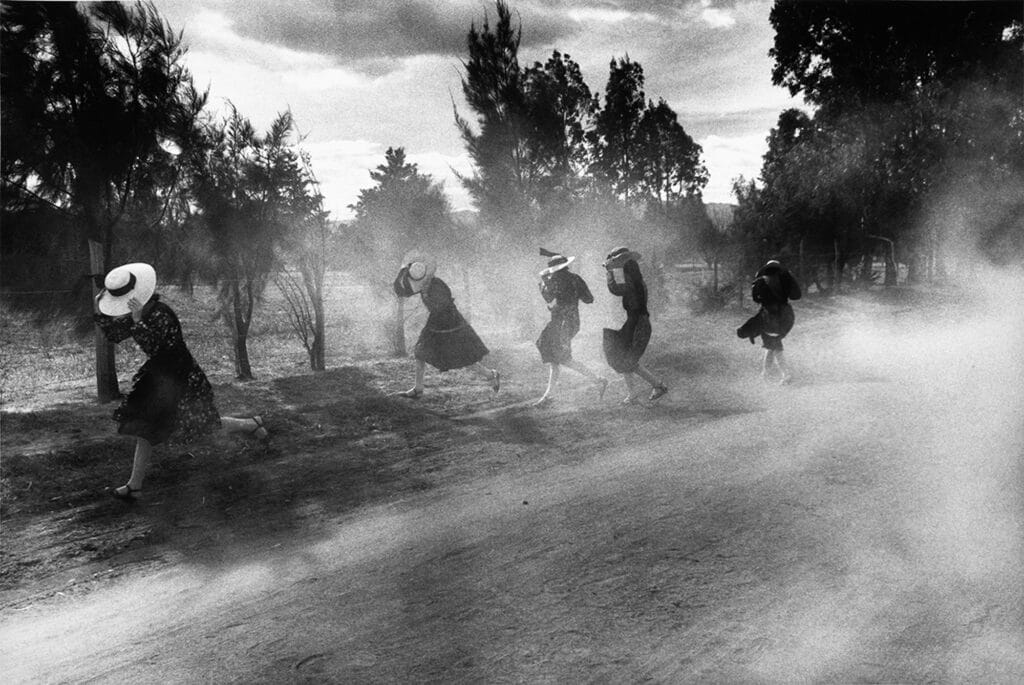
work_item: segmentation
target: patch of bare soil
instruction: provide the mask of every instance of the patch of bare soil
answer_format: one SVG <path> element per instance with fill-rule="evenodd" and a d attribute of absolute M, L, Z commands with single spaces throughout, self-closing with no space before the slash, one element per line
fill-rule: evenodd
<path fill-rule="evenodd" d="M 787 349 L 797 377 L 792 386 L 765 385 L 758 377 L 759 349 L 733 336 L 745 312 L 657 318 L 648 364 L 673 390 L 655 407 L 623 407 L 620 383 L 600 402 L 592 385 L 565 373 L 562 398 L 548 407 L 532 408 L 546 378 L 532 345 L 505 346 L 490 359 L 506 380 L 496 399 L 479 379 L 461 372 L 428 376 L 428 394 L 416 402 L 390 394 L 407 386 L 412 365 L 407 360 L 375 362 L 216 388 L 223 412 L 264 415 L 273 435 L 269 445 L 229 438 L 162 452 L 142 503 L 132 507 L 103 499 L 98 489 L 124 480 L 131 444 L 111 434 L 109 407 L 62 406 L 0 416 L 15 445 L 3 466 L 3 655 L 31 651 L 14 678 L 247 682 L 568 682 L 823 682 L 874 681 L 1016 682 L 1024 673 L 1023 649 L 1021 432 L 1006 419 L 1021 404 L 1005 383 L 1013 325 L 974 320 L 966 333 L 943 322 L 963 318 L 961 305 L 926 307 L 889 293 L 878 297 L 805 299 Z"/>
<path fill-rule="evenodd" d="M 698 421 L 752 410 L 741 389 L 730 386 L 757 361 L 737 340 L 727 354 L 708 346 L 675 349 L 677 338 L 731 328 L 737 314 L 702 319 L 697 332 L 657 336 L 647 360 L 675 391 L 658 406 L 621 408 L 619 402 L 625 387 L 616 379 L 602 402 L 593 386 L 571 372 L 564 372 L 557 401 L 540 409 L 530 405 L 543 390 L 547 374 L 530 342 L 491 354 L 488 363 L 503 370 L 503 390 L 496 396 L 473 374 L 463 371 L 428 375 L 428 392 L 417 401 L 392 395 L 408 386 L 412 364 L 407 360 L 373 361 L 311 373 L 214 386 L 219 409 L 227 415 L 262 415 L 273 437 L 267 442 L 220 436 L 189 445 L 159 445 L 141 502 L 129 505 L 104 495 L 103 488 L 123 483 L 130 468 L 132 439 L 116 435 L 108 407 L 82 401 L 0 413 L 3 440 L 2 501 L 3 532 L 0 583 L 4 607 L 51 594 L 85 590 L 111 577 L 183 562 L 220 564 L 299 535 L 314 535 L 332 519 L 363 507 L 489 473 L 530 471 L 586 459 L 598 445 L 626 444 L 675 427 L 679 421 Z"/>

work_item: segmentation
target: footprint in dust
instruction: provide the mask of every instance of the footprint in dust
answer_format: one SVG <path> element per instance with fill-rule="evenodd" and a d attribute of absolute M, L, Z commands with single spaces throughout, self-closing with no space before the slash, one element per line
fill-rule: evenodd
<path fill-rule="evenodd" d="M 736 648 L 733 652 L 734 661 L 743 664 L 748 664 L 757 659 L 766 651 L 771 648 L 772 644 L 770 640 L 762 637 L 753 640 Z"/>
<path fill-rule="evenodd" d="M 294 667 L 296 671 L 311 672 L 320 672 L 323 667 L 323 663 L 327 656 L 326 654 L 320 653 L 309 655 L 299 660 Z"/>

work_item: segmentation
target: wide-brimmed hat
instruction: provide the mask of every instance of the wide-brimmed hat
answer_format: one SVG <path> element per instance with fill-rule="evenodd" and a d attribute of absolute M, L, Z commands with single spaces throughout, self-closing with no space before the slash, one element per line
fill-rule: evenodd
<path fill-rule="evenodd" d="M 629 260 L 640 261 L 641 255 L 637 252 L 633 251 L 626 247 L 622 246 L 614 249 L 608 254 L 603 265 L 609 269 L 622 267 Z"/>
<path fill-rule="evenodd" d="M 132 311 L 127 301 L 134 298 L 144 305 L 149 300 L 155 292 L 156 282 L 156 274 L 154 268 L 146 263 L 130 263 L 112 269 L 106 276 L 104 280 L 104 289 L 99 296 L 98 308 L 101 313 L 110 316 L 124 316 Z"/>
<path fill-rule="evenodd" d="M 553 254 L 548 261 L 547 266 L 548 267 L 540 271 L 540 276 L 544 277 L 566 268 L 575 260 L 574 256 L 567 257 L 560 254 Z"/>
<path fill-rule="evenodd" d="M 415 293 L 419 293 L 426 285 L 434 275 L 436 267 L 436 262 L 432 259 L 424 257 L 418 257 L 406 262 L 403 267 L 405 270 L 405 280 L 410 292 Z"/>

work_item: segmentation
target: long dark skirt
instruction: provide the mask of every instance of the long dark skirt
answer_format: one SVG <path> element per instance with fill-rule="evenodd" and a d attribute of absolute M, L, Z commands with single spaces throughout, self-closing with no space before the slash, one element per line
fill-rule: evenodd
<path fill-rule="evenodd" d="M 462 368 L 472 365 L 480 361 L 489 353 L 488 349 L 468 322 L 457 312 L 450 312 L 443 317 L 430 316 L 421 332 L 414 349 L 415 358 L 433 366 L 440 371 Z M 441 327 L 437 324 L 448 325 Z"/>
<path fill-rule="evenodd" d="M 536 343 L 543 363 L 564 364 L 573 361 L 571 345 L 572 339 L 578 331 L 578 326 L 574 329 L 572 322 L 560 317 L 553 317 L 542 331 Z"/>
<path fill-rule="evenodd" d="M 629 315 L 623 327 L 617 330 L 607 328 L 603 329 L 603 347 L 606 360 L 610 367 L 618 373 L 634 373 L 648 345 L 652 332 L 649 317 L 645 315 Z"/>
<path fill-rule="evenodd" d="M 143 364 L 134 376 L 132 389 L 114 412 L 114 418 L 119 424 L 118 433 L 145 439 L 155 445 L 172 438 L 178 442 L 190 442 L 221 427 L 220 417 L 214 402 L 212 387 L 202 370 L 190 355 L 166 354 L 153 356 Z"/>

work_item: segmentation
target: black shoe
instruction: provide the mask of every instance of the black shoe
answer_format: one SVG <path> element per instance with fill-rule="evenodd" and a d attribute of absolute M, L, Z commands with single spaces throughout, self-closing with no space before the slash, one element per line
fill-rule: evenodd
<path fill-rule="evenodd" d="M 649 398 L 649 402 L 653 403 L 660 399 L 668 393 L 668 387 L 664 385 L 659 385 L 653 389 Z"/>
<path fill-rule="evenodd" d="M 134 503 L 139 499 L 136 495 L 136 493 L 141 493 L 142 489 L 140 488 L 137 489 L 127 485 L 116 487 L 109 487 L 105 489 L 105 492 L 116 499 L 130 503 Z"/>

